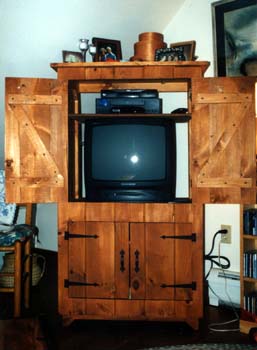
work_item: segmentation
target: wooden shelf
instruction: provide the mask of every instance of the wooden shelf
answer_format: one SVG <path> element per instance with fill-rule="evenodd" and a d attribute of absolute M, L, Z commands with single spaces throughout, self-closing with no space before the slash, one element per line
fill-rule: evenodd
<path fill-rule="evenodd" d="M 257 279 L 248 277 L 243 277 L 243 279 L 245 282 L 256 283 L 257 283 Z"/>
<path fill-rule="evenodd" d="M 110 86 L 109 84 L 109 88 L 122 88 L 126 87 L 135 88 L 141 88 L 143 83 L 143 88 L 158 88 L 159 91 L 167 91 L 167 84 L 164 89 L 162 85 L 166 82 L 173 80 L 172 85 L 176 83 L 174 80 L 188 80 L 192 78 L 201 78 L 209 67 L 210 63 L 206 61 L 196 61 L 162 62 L 158 61 L 144 62 L 132 62 L 106 62 L 52 63 L 50 64 L 51 68 L 58 72 L 58 79 L 84 80 L 88 83 L 81 85 L 85 87 L 80 92 L 84 89 L 90 89 L 91 92 L 99 90 L 99 87 L 94 86 L 96 90 L 91 91 L 92 87 L 88 86 L 89 81 L 94 82 L 93 85 L 97 85 L 97 81 L 102 86 L 105 81 L 116 81 L 116 85 Z M 182 85 L 183 91 L 186 91 L 186 87 Z M 130 81 L 130 85 L 126 84 Z"/>
<path fill-rule="evenodd" d="M 61 68 L 69 68 L 67 69 L 76 68 L 106 68 L 110 69 L 110 67 L 122 67 L 126 68 L 133 67 L 158 67 L 158 66 L 167 68 L 167 66 L 174 67 L 184 67 L 184 68 L 188 67 L 192 68 L 193 67 L 201 67 L 203 74 L 211 64 L 207 61 L 167 61 L 163 62 L 159 61 L 130 61 L 128 62 L 88 62 L 66 63 L 51 63 L 50 65 L 53 69 L 57 71 Z"/>
<path fill-rule="evenodd" d="M 257 240 L 257 236 L 251 235 L 243 234 L 243 239 L 250 240 Z"/>
<path fill-rule="evenodd" d="M 72 118 L 79 119 L 79 118 L 83 119 L 94 118 L 106 118 L 110 117 L 129 118 L 133 117 L 137 118 L 141 117 L 148 118 L 155 118 L 157 117 L 170 119 L 175 121 L 178 123 L 188 122 L 191 118 L 191 114 L 141 114 L 137 113 L 133 114 L 134 113 L 128 114 L 116 113 L 104 114 L 84 113 L 69 113 L 69 117 Z"/>
<path fill-rule="evenodd" d="M 241 302 L 242 316 L 244 319 L 244 295 L 248 295 L 257 290 L 257 279 L 243 276 L 244 266 L 244 253 L 249 250 L 257 249 L 257 236 L 243 233 L 244 223 L 243 224 L 244 217 L 244 210 L 253 208 L 257 208 L 255 204 L 251 205 L 245 205 L 241 207 L 241 264 Z M 257 327 L 257 323 L 253 321 L 247 321 L 243 319 L 240 319 L 240 332 L 248 334 L 252 327 Z"/>

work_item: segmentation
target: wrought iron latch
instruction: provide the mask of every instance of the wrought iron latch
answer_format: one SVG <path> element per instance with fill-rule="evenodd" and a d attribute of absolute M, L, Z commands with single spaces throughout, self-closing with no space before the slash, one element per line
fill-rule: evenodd
<path fill-rule="evenodd" d="M 67 240 L 71 239 L 72 238 L 84 238 L 86 239 L 91 238 L 95 239 L 99 238 L 99 236 L 95 234 L 92 235 L 88 234 L 90 235 L 80 234 L 72 234 L 67 231 L 66 231 L 64 235 L 64 239 Z"/>
<path fill-rule="evenodd" d="M 135 257 L 135 267 L 134 269 L 137 274 L 140 270 L 140 261 L 139 259 L 140 253 L 137 249 L 134 253 Z"/>
<path fill-rule="evenodd" d="M 120 252 L 120 271 L 123 272 L 125 271 L 125 260 L 124 262 L 125 258 L 125 251 L 122 249 Z"/>
<path fill-rule="evenodd" d="M 196 233 L 192 233 L 191 235 L 161 235 L 160 238 L 165 239 L 176 239 L 191 240 L 192 242 L 196 242 Z"/>

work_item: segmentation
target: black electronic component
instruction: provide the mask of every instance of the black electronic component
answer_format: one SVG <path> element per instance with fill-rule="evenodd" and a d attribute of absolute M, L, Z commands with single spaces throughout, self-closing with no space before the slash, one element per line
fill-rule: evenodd
<path fill-rule="evenodd" d="M 127 98 L 96 98 L 96 114 L 125 113 L 135 113 L 156 114 L 162 114 L 162 99 L 156 98 L 136 98 L 134 99 L 126 97 Z"/>
<path fill-rule="evenodd" d="M 114 89 L 112 90 L 101 90 L 101 97 L 104 98 L 158 98 L 158 90 L 154 89 Z"/>

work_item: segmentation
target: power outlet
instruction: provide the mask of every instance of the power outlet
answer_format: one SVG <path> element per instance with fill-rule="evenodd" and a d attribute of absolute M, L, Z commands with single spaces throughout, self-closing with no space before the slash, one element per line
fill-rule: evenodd
<path fill-rule="evenodd" d="M 227 233 L 225 234 L 221 234 L 221 243 L 230 244 L 231 244 L 231 239 L 232 241 L 231 234 L 231 225 L 223 225 L 222 223 L 221 228 L 223 230 L 227 230 Z"/>

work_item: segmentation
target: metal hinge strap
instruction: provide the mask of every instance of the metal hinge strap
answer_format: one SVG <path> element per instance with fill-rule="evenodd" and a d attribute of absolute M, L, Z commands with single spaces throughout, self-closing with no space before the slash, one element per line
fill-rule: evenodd
<path fill-rule="evenodd" d="M 65 288 L 69 288 L 71 286 L 91 286 L 96 287 L 100 285 L 97 283 L 90 283 L 84 282 L 72 281 L 65 279 L 64 282 L 64 286 Z"/>
<path fill-rule="evenodd" d="M 161 235 L 160 238 L 165 239 L 179 239 L 190 240 L 194 242 L 196 241 L 196 233 L 192 233 L 191 235 L 175 235 L 177 236 L 173 235 Z"/>
<path fill-rule="evenodd" d="M 191 282 L 193 283 L 187 284 L 173 284 L 175 285 L 161 284 L 160 287 L 163 288 L 188 288 L 194 290 L 196 290 L 197 285 L 195 281 Z"/>
<path fill-rule="evenodd" d="M 67 240 L 69 240 L 71 238 L 90 238 L 97 239 L 99 236 L 95 234 L 93 235 L 77 234 L 72 234 L 67 231 L 66 231 L 64 235 L 64 239 Z"/>

